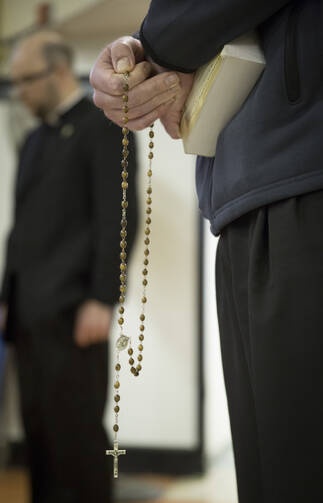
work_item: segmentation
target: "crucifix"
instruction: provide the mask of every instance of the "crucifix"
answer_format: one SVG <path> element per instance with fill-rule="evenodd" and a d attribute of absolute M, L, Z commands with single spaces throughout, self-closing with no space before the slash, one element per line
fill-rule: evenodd
<path fill-rule="evenodd" d="M 106 455 L 112 455 L 114 458 L 114 478 L 118 478 L 118 456 L 120 455 L 124 455 L 126 454 L 126 450 L 119 450 L 118 447 L 118 442 L 116 441 L 114 441 L 114 449 L 112 450 L 108 450 L 106 451 Z"/>

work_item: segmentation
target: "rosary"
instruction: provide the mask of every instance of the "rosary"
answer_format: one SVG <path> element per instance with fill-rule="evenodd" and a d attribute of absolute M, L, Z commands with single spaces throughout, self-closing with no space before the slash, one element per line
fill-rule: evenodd
<path fill-rule="evenodd" d="M 127 211 L 128 203 L 127 199 L 128 177 L 128 163 L 127 159 L 129 154 L 128 145 L 129 144 L 128 135 L 129 131 L 126 125 L 128 121 L 128 96 L 129 86 L 128 84 L 129 72 L 125 72 L 124 79 L 122 100 L 123 104 L 122 110 L 123 114 L 122 121 L 124 125 L 122 129 L 123 138 L 122 141 L 122 159 L 121 163 L 122 169 L 121 175 L 122 199 L 121 203 L 122 213 L 121 219 L 120 266 L 120 280 L 119 317 L 118 321 L 120 328 L 120 335 L 116 343 L 116 349 L 117 353 L 116 358 L 114 388 L 114 403 L 115 423 L 113 427 L 114 433 L 114 449 L 105 451 L 107 455 L 112 455 L 114 459 L 114 478 L 118 478 L 118 456 L 126 454 L 126 450 L 119 450 L 118 439 L 118 434 L 119 428 L 118 421 L 118 417 L 120 410 L 120 388 L 119 373 L 121 369 L 120 360 L 120 352 L 128 348 L 130 371 L 133 375 L 137 377 L 142 369 L 141 363 L 143 359 L 143 347 L 145 324 L 145 305 L 147 301 L 146 292 L 149 259 L 150 229 L 151 219 L 152 189 L 151 184 L 153 151 L 154 144 L 152 140 L 154 138 L 153 123 L 150 127 L 149 135 L 150 139 L 149 144 L 149 168 L 147 172 L 148 182 L 147 191 L 146 206 L 145 236 L 144 243 L 145 245 L 142 277 L 143 292 L 141 302 L 141 313 L 139 317 L 140 322 L 139 327 L 140 332 L 138 349 L 139 353 L 137 357 L 138 363 L 135 367 L 134 352 L 132 345 L 131 338 L 123 334 L 124 316 L 125 309 L 124 307 L 126 292 L 127 266 L 126 258 L 127 258 L 126 250 L 127 244 L 126 240 L 127 232 Z"/>

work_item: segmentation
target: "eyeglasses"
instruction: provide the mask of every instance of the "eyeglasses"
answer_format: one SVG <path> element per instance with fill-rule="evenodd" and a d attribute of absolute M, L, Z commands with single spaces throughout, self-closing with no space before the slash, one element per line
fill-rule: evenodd
<path fill-rule="evenodd" d="M 12 79 L 10 81 L 11 85 L 15 87 L 18 87 L 23 85 L 30 84 L 47 76 L 53 71 L 53 67 L 49 67 L 44 70 L 37 72 L 27 74 L 18 78 Z"/>

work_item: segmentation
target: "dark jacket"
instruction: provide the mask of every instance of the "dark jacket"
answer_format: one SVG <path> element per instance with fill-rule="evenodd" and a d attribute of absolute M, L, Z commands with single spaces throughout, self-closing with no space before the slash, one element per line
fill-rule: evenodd
<path fill-rule="evenodd" d="M 218 235 L 223 227 L 246 212 L 277 200 L 323 188 L 323 78 L 323 21 L 322 0 L 300 0 L 296 1 L 276 0 L 178 0 L 171 2 L 164 0 L 152 0 L 149 12 L 141 28 L 140 37 L 147 53 L 158 63 L 171 69 L 187 72 L 194 70 L 212 58 L 224 44 L 251 29 L 257 28 L 263 47 L 267 64 L 262 76 L 240 110 L 219 135 L 215 158 L 198 158 L 196 176 L 201 211 L 211 222 L 211 230 Z"/>
<path fill-rule="evenodd" d="M 111 123 L 89 100 L 83 99 L 61 117 L 58 125 L 54 127 L 43 125 L 30 134 L 21 151 L 16 189 L 16 204 L 14 225 L 8 243 L 7 262 L 1 299 L 9 303 L 9 311 L 13 301 L 23 321 L 42 319 L 77 305 L 87 299 L 96 299 L 112 306 L 119 298 L 119 271 L 121 203 L 121 164 L 122 134 L 120 128 Z M 136 168 L 133 136 L 130 141 L 128 232 L 127 240 L 129 252 L 134 241 L 137 218 L 137 204 L 135 184 Z"/>

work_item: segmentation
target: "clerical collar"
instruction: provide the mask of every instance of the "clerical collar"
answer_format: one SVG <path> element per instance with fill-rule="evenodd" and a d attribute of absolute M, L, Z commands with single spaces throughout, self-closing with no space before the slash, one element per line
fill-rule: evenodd
<path fill-rule="evenodd" d="M 70 110 L 78 103 L 84 98 L 85 94 L 81 88 L 78 88 L 72 93 L 61 103 L 47 116 L 45 122 L 53 127 L 59 123 L 59 118 L 64 114 Z"/>

